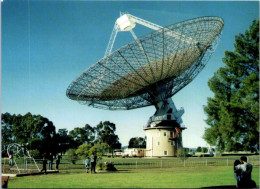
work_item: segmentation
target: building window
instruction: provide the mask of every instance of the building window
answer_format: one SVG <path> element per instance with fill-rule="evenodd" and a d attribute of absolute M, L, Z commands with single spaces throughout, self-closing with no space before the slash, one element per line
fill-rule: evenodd
<path fill-rule="evenodd" d="M 173 141 L 171 141 L 171 145 L 174 146 L 175 146 L 175 142 Z"/>
<path fill-rule="evenodd" d="M 161 145 L 160 144 L 159 140 L 157 143 L 157 146 Z"/>
<path fill-rule="evenodd" d="M 168 155 L 168 151 L 164 151 L 164 155 Z"/>
<path fill-rule="evenodd" d="M 157 135 L 159 138 L 160 136 L 160 132 L 158 130 Z"/>
<path fill-rule="evenodd" d="M 168 135 L 166 134 L 168 133 L 164 132 L 164 136 Z"/>

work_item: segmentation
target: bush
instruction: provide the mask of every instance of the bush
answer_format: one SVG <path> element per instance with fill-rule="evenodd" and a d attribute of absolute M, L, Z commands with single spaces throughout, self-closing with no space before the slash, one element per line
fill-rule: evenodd
<path fill-rule="evenodd" d="M 69 149 L 67 152 L 68 155 L 73 164 L 75 164 L 77 157 L 76 152 L 75 154 L 76 150 L 77 149 Z"/>
<path fill-rule="evenodd" d="M 104 163 L 98 163 L 97 166 L 97 170 L 103 170 L 104 168 Z"/>
<path fill-rule="evenodd" d="M 117 171 L 117 170 L 114 165 L 113 162 L 104 162 L 105 166 L 105 170 L 110 171 Z"/>

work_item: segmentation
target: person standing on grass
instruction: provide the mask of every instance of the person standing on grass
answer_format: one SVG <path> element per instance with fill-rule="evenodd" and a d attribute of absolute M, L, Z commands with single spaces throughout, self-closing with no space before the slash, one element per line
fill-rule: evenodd
<path fill-rule="evenodd" d="M 236 166 L 241 164 L 242 163 L 238 160 L 235 160 L 234 165 L 234 174 L 236 181 L 236 187 L 239 187 L 240 178 L 241 174 L 241 169 L 236 168 Z"/>
<path fill-rule="evenodd" d="M 45 157 L 43 157 L 43 166 L 41 172 L 44 171 L 44 174 L 46 174 L 47 170 L 46 171 L 47 167 L 47 159 L 46 161 Z"/>
<path fill-rule="evenodd" d="M 247 163 L 247 157 L 243 156 L 240 158 L 241 164 L 237 165 L 236 168 L 236 169 L 241 170 L 241 174 L 239 183 L 238 187 L 245 188 L 252 188 L 256 187 L 256 186 L 255 182 L 251 179 L 251 175 L 253 167 L 250 163 Z"/>
<path fill-rule="evenodd" d="M 97 157 L 95 153 L 93 154 L 92 154 L 90 158 L 91 166 L 91 174 L 92 172 L 96 173 L 95 169 L 96 165 Z"/>
<path fill-rule="evenodd" d="M 90 166 L 89 168 L 90 161 L 89 157 L 86 157 L 85 162 L 86 171 L 88 174 L 89 170 Z"/>
<path fill-rule="evenodd" d="M 57 155 L 56 160 L 56 170 L 60 169 L 59 168 L 60 161 L 62 157 L 63 156 Z"/>
<path fill-rule="evenodd" d="M 13 166 L 14 162 L 13 164 L 14 160 L 13 162 L 13 151 L 10 151 L 10 154 L 8 154 L 9 158 L 9 165 L 12 166 Z"/>
<path fill-rule="evenodd" d="M 48 164 L 49 162 L 49 168 L 48 166 L 49 170 L 52 170 L 53 158 L 52 152 L 51 154 L 50 152 L 49 160 Z"/>

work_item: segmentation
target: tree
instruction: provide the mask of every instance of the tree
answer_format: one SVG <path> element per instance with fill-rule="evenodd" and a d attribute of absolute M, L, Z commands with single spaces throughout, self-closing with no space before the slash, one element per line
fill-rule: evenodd
<path fill-rule="evenodd" d="M 205 132 L 203 138 L 211 145 L 216 146 L 219 151 L 228 151 L 249 150 L 252 146 L 259 145 L 259 68 L 258 70 L 259 62 L 259 20 L 257 21 L 253 21 L 252 25 L 246 30 L 244 34 L 240 34 L 235 37 L 234 51 L 225 51 L 225 55 L 223 59 L 225 66 L 219 69 L 209 81 L 208 84 L 211 90 L 214 94 L 214 98 L 208 98 L 208 102 L 204 109 L 207 116 L 206 122 L 209 127 L 205 129 Z"/>
<path fill-rule="evenodd" d="M 59 148 L 58 152 L 62 153 L 61 154 L 66 152 L 70 147 L 71 142 L 69 137 L 68 134 L 68 130 L 66 129 L 59 129 L 57 135 L 57 140 Z"/>
<path fill-rule="evenodd" d="M 139 137 L 133 137 L 135 138 L 131 138 L 129 141 L 128 149 L 129 148 L 146 148 L 146 142 L 145 138 Z"/>
<path fill-rule="evenodd" d="M 90 125 L 86 124 L 85 126 L 81 128 L 79 127 L 74 128 L 73 130 L 69 132 L 69 137 L 75 142 L 73 147 L 75 147 L 76 148 L 82 144 L 84 144 L 93 143 L 95 138 L 95 130 Z"/>
<path fill-rule="evenodd" d="M 13 136 L 12 132 L 13 134 L 12 119 L 12 115 L 9 113 L 5 113 L 1 115 L 2 118 L 1 123 L 1 127 L 2 131 L 1 129 L 2 140 L 1 144 L 2 152 L 6 150 L 8 145 L 12 143 L 13 141 Z M 7 154 L 3 154 L 1 155 L 5 155 Z"/>
<path fill-rule="evenodd" d="M 184 148 L 178 148 L 177 153 L 177 157 L 181 160 L 183 161 L 187 159 L 189 157 L 186 156 L 186 152 Z"/>
<path fill-rule="evenodd" d="M 76 163 L 77 157 L 76 150 L 78 149 L 74 149 L 72 148 L 68 150 L 67 153 L 68 156 L 74 165 Z"/>
<path fill-rule="evenodd" d="M 50 153 L 55 154 L 57 149 L 57 144 L 55 141 L 56 132 L 55 131 L 55 127 L 51 121 L 44 117 L 40 115 L 32 115 L 30 112 L 22 116 L 21 114 L 16 115 L 12 115 L 8 113 L 2 114 L 2 118 L 1 122 L 2 126 L 2 145 L 3 149 L 6 149 L 7 145 L 11 143 L 18 143 L 22 145 L 26 145 L 27 149 L 32 150 L 39 150 L 41 155 Z"/>
<path fill-rule="evenodd" d="M 80 145 L 76 151 L 75 150 L 75 155 L 77 155 L 77 157 L 82 158 L 90 157 L 92 154 L 96 154 L 98 158 L 98 159 L 102 159 L 102 156 L 106 153 L 107 153 L 110 147 L 109 146 L 107 143 L 98 143 L 100 142 L 93 144 L 95 145 L 90 144 L 86 144 Z"/>
<path fill-rule="evenodd" d="M 96 154 L 99 160 L 102 159 L 103 154 L 104 155 L 109 151 L 110 147 L 107 143 L 103 143 L 97 142 L 99 143 L 95 143 L 95 145 L 91 147 L 89 151 L 89 155 Z"/>
<path fill-rule="evenodd" d="M 90 149 L 92 148 L 92 144 L 82 144 L 82 146 L 81 144 L 75 152 L 75 154 L 79 157 L 83 159 L 90 156 Z"/>
<path fill-rule="evenodd" d="M 112 150 L 112 154 L 114 149 L 120 149 L 121 147 L 121 142 L 120 144 L 118 135 L 115 134 L 116 129 L 116 125 L 115 124 L 108 121 L 104 121 L 106 122 L 101 122 L 95 127 L 97 137 L 96 138 L 96 142 L 105 143 L 107 143 L 110 147 Z"/>

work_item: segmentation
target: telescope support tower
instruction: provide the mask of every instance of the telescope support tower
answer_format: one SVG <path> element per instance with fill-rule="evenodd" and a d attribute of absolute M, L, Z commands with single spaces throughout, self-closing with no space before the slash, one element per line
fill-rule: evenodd
<path fill-rule="evenodd" d="M 129 110 L 154 105 L 157 111 L 150 118 L 144 129 L 147 136 L 147 151 L 146 156 L 176 156 L 178 147 L 182 147 L 182 138 L 181 133 L 185 128 L 182 124 L 182 116 L 184 112 L 183 108 L 178 110 L 175 106 L 171 98 L 174 95 L 191 82 L 205 66 L 209 59 L 212 55 L 221 37 L 224 24 L 223 19 L 211 16 L 205 17 L 200 17 L 163 27 L 160 26 L 126 13 L 120 13 L 120 17 L 116 20 L 104 57 L 91 66 L 69 85 L 66 94 L 69 98 L 85 105 L 112 110 Z M 135 40 L 127 44 L 112 52 L 117 35 L 119 31 L 129 31 Z M 136 35 L 133 30 L 137 23 L 153 30 L 152 32 L 139 38 Z"/>
<path fill-rule="evenodd" d="M 184 113 L 184 109 L 177 110 L 177 109 L 173 102 L 171 98 L 169 98 L 164 101 L 160 101 L 155 105 L 156 111 L 154 115 L 150 117 L 147 124 L 144 128 L 144 130 L 146 133 L 147 141 L 146 152 L 146 156 L 150 157 L 173 156 L 177 156 L 177 148 L 183 147 L 182 142 L 182 130 L 186 129 L 182 123 L 181 117 Z"/>

